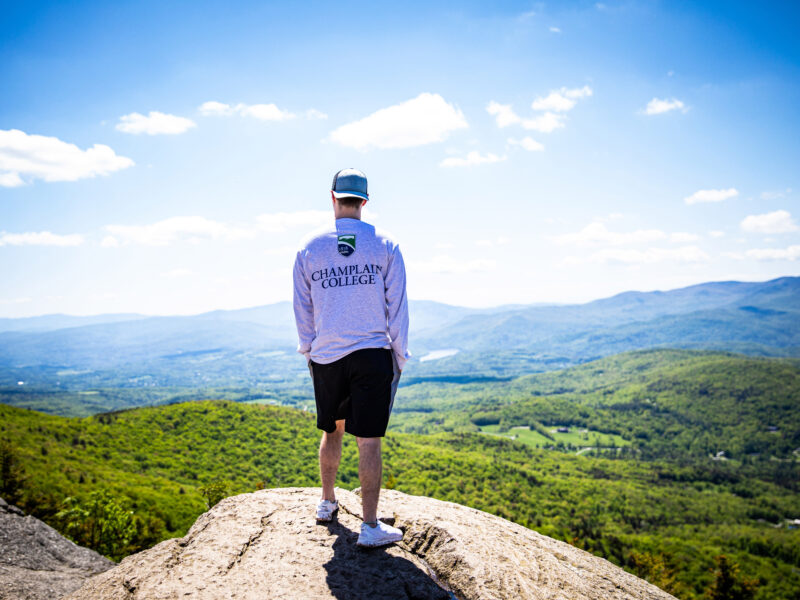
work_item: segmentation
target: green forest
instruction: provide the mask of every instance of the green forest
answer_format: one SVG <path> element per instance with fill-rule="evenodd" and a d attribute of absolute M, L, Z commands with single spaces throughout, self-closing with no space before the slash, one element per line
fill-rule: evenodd
<path fill-rule="evenodd" d="M 401 387 L 384 447 L 384 478 L 386 487 L 464 504 L 493 513 L 602 556 L 683 599 L 718 598 L 794 599 L 800 591 L 800 532 L 791 521 L 800 518 L 800 363 L 792 359 L 754 358 L 715 352 L 660 350 L 618 355 L 562 371 L 530 375 L 509 380 L 466 383 L 426 382 Z M 221 497 L 262 488 L 318 485 L 316 453 L 319 437 L 312 412 L 272 405 L 274 399 L 245 394 L 233 395 L 182 392 L 168 404 L 119 410 L 80 417 L 64 417 L 0 403 L 0 496 L 56 527 L 60 532 L 117 560 L 167 538 L 183 535 L 196 518 Z M 347 489 L 358 487 L 355 440 L 347 436 L 338 484 Z M 728 596 L 719 595 L 719 580 L 732 582 Z"/>

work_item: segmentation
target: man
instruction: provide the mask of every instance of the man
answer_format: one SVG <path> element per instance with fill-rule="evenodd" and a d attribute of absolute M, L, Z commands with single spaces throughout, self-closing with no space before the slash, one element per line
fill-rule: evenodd
<path fill-rule="evenodd" d="M 299 338 L 298 351 L 306 356 L 313 381 L 317 412 L 317 427 L 323 431 L 319 452 L 322 497 L 317 506 L 317 521 L 329 522 L 338 509 L 334 486 L 341 455 L 342 440 L 345 432 L 356 436 L 359 453 L 359 476 L 361 484 L 363 521 L 357 545 L 372 547 L 402 540 L 402 531 L 377 520 L 377 509 L 382 476 L 381 439 L 385 434 L 401 371 L 409 355 L 407 348 L 408 316 L 404 262 L 398 245 L 389 237 L 361 219 L 361 210 L 368 200 L 366 175 L 355 169 L 343 169 L 334 176 L 331 193 L 335 222 L 323 230 L 311 235 L 297 254 L 294 266 L 294 309 Z"/>

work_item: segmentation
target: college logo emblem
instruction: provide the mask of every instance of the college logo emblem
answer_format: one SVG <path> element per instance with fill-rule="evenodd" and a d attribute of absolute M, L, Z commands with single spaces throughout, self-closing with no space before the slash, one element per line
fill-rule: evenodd
<path fill-rule="evenodd" d="M 346 257 L 350 255 L 355 252 L 356 236 L 353 234 L 344 234 L 342 235 L 338 235 L 338 250 L 340 254 Z"/>

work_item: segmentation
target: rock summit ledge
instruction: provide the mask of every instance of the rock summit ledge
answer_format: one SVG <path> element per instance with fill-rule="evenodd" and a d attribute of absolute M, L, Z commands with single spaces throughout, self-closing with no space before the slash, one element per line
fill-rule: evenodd
<path fill-rule="evenodd" d="M 360 524 L 361 498 L 354 492 L 336 489 L 341 510 L 331 524 L 317 524 L 312 513 L 320 494 L 320 488 L 287 488 L 265 490 L 229 497 L 198 518 L 185 537 L 165 541 L 148 550 L 126 557 L 119 565 L 86 581 L 69 600 L 256 599 L 496 599 L 576 600 L 669 599 L 674 597 L 600 558 L 506 520 L 462 505 L 385 490 L 381 493 L 380 517 L 405 531 L 404 541 L 394 546 L 364 550 L 355 546 Z"/>

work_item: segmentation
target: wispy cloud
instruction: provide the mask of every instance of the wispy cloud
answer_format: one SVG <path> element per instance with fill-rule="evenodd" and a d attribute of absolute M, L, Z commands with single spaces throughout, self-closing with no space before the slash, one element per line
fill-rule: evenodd
<path fill-rule="evenodd" d="M 527 136 L 523 138 L 518 140 L 510 137 L 507 141 L 508 144 L 512 146 L 518 146 L 528 151 L 544 151 L 544 145 Z"/>
<path fill-rule="evenodd" d="M 70 234 L 64 235 L 54 234 L 48 231 L 42 231 L 40 232 L 10 233 L 4 232 L 0 232 L 0 246 L 56 246 L 63 247 L 78 246 L 84 243 L 84 237 L 79 234 Z"/>
<path fill-rule="evenodd" d="M 665 99 L 653 98 L 642 111 L 645 115 L 654 115 L 666 113 L 671 111 L 678 110 L 685 112 L 688 110 L 682 101 L 675 98 Z"/>
<path fill-rule="evenodd" d="M 734 188 L 727 189 L 717 189 L 699 190 L 684 199 L 685 204 L 690 205 L 701 203 L 707 203 L 720 202 L 738 196 L 738 191 Z"/>
<path fill-rule="evenodd" d="M 608 248 L 600 250 L 586 257 L 570 257 L 564 260 L 568 264 L 596 263 L 601 264 L 614 263 L 630 265 L 637 265 L 664 262 L 693 263 L 707 262 L 710 258 L 708 254 L 696 246 L 686 246 L 678 248 L 662 248 L 634 249 Z"/>
<path fill-rule="evenodd" d="M 310 120 L 324 120 L 328 118 L 328 115 L 316 109 L 312 108 L 305 111 L 305 117 Z"/>
<path fill-rule="evenodd" d="M 228 116 L 239 115 L 243 117 L 249 117 L 264 121 L 285 121 L 297 118 L 298 115 L 287 110 L 279 108 L 275 103 L 248 104 L 240 103 L 233 105 L 216 101 L 209 101 L 200 105 L 198 109 L 202 116 Z M 308 119 L 324 119 L 328 116 L 320 111 L 312 108 L 304 112 L 302 116 Z"/>
<path fill-rule="evenodd" d="M 502 128 L 512 125 L 520 125 L 525 129 L 548 133 L 565 126 L 566 117 L 565 113 L 573 109 L 578 100 L 592 96 L 594 91 L 588 86 L 580 88 L 569 88 L 563 87 L 557 90 L 551 90 L 547 96 L 539 97 L 532 102 L 531 107 L 534 111 L 544 111 L 529 117 L 523 118 L 516 113 L 510 104 L 503 104 L 491 100 L 486 107 L 487 112 L 495 118 L 497 126 Z"/>
<path fill-rule="evenodd" d="M 599 245 L 608 245 L 615 246 L 631 244 L 645 243 L 667 239 L 668 235 L 663 231 L 655 229 L 642 229 L 629 232 L 617 232 L 609 230 L 603 222 L 593 222 L 577 232 L 558 235 L 553 238 L 556 243 L 584 246 Z"/>
<path fill-rule="evenodd" d="M 514 112 L 510 104 L 507 105 L 501 104 L 495 101 L 490 101 L 486 108 L 487 112 L 495 118 L 497 126 L 503 128 L 515 124 L 520 123 L 522 119 Z"/>
<path fill-rule="evenodd" d="M 499 236 L 493 239 L 480 239 L 475 241 L 475 245 L 481 247 L 488 247 L 502 246 L 507 245 L 511 240 L 507 237 L 503 236 Z"/>
<path fill-rule="evenodd" d="M 114 247 L 131 244 L 137 244 L 149 246 L 163 246 L 175 243 L 197 243 L 203 241 L 234 241 L 251 239 L 264 234 L 282 233 L 301 227 L 317 227 L 332 220 L 333 211 L 311 210 L 303 211 L 268 213 L 258 215 L 248 224 L 234 224 L 217 221 L 200 216 L 176 216 L 146 225 L 108 225 L 104 228 L 108 234 L 101 242 L 102 247 Z"/>
<path fill-rule="evenodd" d="M 669 238 L 670 242 L 677 243 L 687 243 L 699 240 L 701 236 L 692 233 L 684 232 L 675 232 L 670 234 Z"/>
<path fill-rule="evenodd" d="M 439 166 L 444 167 L 464 167 L 495 163 L 503 161 L 508 158 L 505 156 L 500 156 L 490 153 L 483 155 L 476 151 L 471 151 L 464 157 L 448 157 L 441 161 Z"/>
<path fill-rule="evenodd" d="M 270 213 L 258 215 L 256 219 L 257 228 L 261 231 L 272 233 L 276 233 L 286 231 L 290 229 L 303 226 L 310 227 L 314 227 L 324 225 L 332 220 L 332 211 L 328 210 L 304 210 L 304 211 Z"/>
<path fill-rule="evenodd" d="M 184 268 L 177 268 L 164 272 L 160 273 L 161 277 L 169 279 L 174 279 L 178 278 L 185 277 L 192 274 L 191 270 Z"/>
<path fill-rule="evenodd" d="M 545 133 L 549 133 L 558 128 L 564 127 L 565 121 L 565 115 L 552 112 L 548 112 L 528 118 L 522 118 L 514 112 L 511 105 L 505 105 L 492 101 L 486 107 L 487 112 L 495 117 L 496 123 L 499 127 L 503 128 L 512 125 L 521 125 L 524 129 L 533 130 Z"/>
<path fill-rule="evenodd" d="M 162 246 L 179 241 L 196 243 L 202 240 L 233 240 L 252 237 L 253 233 L 251 229 L 233 226 L 199 216 L 179 216 L 170 218 L 147 225 L 109 225 L 105 228 L 111 236 L 101 242 L 106 246 L 121 245 L 133 243 L 149 246 Z"/>
<path fill-rule="evenodd" d="M 791 188 L 787 188 L 784 190 L 776 190 L 766 191 L 762 192 L 759 196 L 760 199 L 769 201 L 770 200 L 780 199 L 784 198 L 792 192 Z"/>
<path fill-rule="evenodd" d="M 487 271 L 493 269 L 497 263 L 493 260 L 487 259 L 457 259 L 447 255 L 438 255 L 427 260 L 419 262 L 411 261 L 410 266 L 414 272 L 425 273 L 438 273 L 461 274 L 476 272 Z"/>
<path fill-rule="evenodd" d="M 562 112 L 568 111 L 575 107 L 577 100 L 592 96 L 593 92 L 589 86 L 583 86 L 585 87 L 570 89 L 563 87 L 558 90 L 550 91 L 547 96 L 538 98 L 532 102 L 531 107 L 534 110 L 538 110 Z"/>
<path fill-rule="evenodd" d="M 107 145 L 97 144 L 86 150 L 82 150 L 76 145 L 61 141 L 57 138 L 26 133 L 20 130 L 0 130 L 0 187 L 16 187 L 25 183 L 25 178 L 40 179 L 50 182 L 63 181 L 72 181 L 108 174 L 131 166 L 135 163 L 131 159 L 118 155 Z"/>
<path fill-rule="evenodd" d="M 555 26 L 551 26 L 550 28 L 549 26 L 549 31 L 553 33 L 561 33 L 561 29 L 560 28 Z"/>
<path fill-rule="evenodd" d="M 743 231 L 751 233 L 773 234 L 790 233 L 800 230 L 789 212 L 785 210 L 778 210 L 773 212 L 757 215 L 750 215 L 743 219 L 740 226 Z"/>
<path fill-rule="evenodd" d="M 417 97 L 393 106 L 381 109 L 359 120 L 340 126 L 331 132 L 328 139 L 342 146 L 363 150 L 374 148 L 385 149 L 414 147 L 444 141 L 451 132 L 469 127 L 461 110 L 438 94 L 422 93 Z"/>
<path fill-rule="evenodd" d="M 12 298 L 0 298 L 0 305 L 5 305 L 24 304 L 32 302 L 32 298 L 28 297 L 16 297 Z"/>
<path fill-rule="evenodd" d="M 557 129 L 565 126 L 565 116 L 552 112 L 546 112 L 535 117 L 523 119 L 520 122 L 524 129 L 538 131 L 544 133 L 549 133 Z"/>
<path fill-rule="evenodd" d="M 167 114 L 156 111 L 150 111 L 147 116 L 135 112 L 120 117 L 120 121 L 116 126 L 117 130 L 125 133 L 134 134 L 161 135 L 174 135 L 183 133 L 192 128 L 196 127 L 196 123 L 190 119 L 170 114 Z"/>
<path fill-rule="evenodd" d="M 792 261 L 800 259 L 800 245 L 793 245 L 786 248 L 751 249 L 745 252 L 745 257 L 763 261 L 787 260 Z"/>

